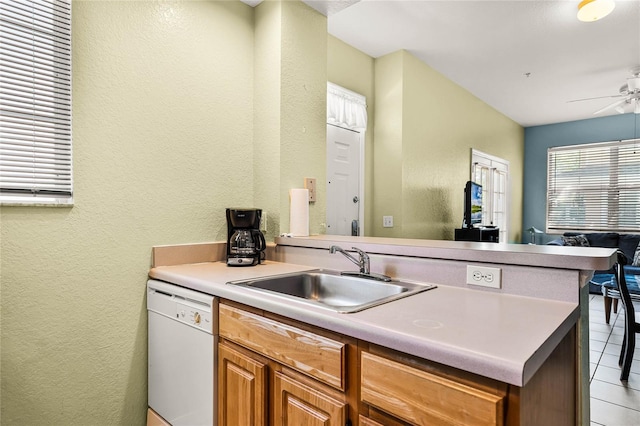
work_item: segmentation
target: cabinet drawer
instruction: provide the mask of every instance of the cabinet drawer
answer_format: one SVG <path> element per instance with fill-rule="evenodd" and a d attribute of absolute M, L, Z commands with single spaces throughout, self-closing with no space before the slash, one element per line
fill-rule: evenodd
<path fill-rule="evenodd" d="M 219 320 L 220 336 L 227 338 L 243 346 L 308 375 L 336 388 L 344 390 L 345 386 L 344 372 L 345 368 L 346 344 L 320 335 L 239 309 L 221 303 L 219 310 Z"/>
<path fill-rule="evenodd" d="M 361 397 L 362 401 L 404 420 L 416 424 L 425 425 L 502 425 L 504 420 L 504 397 L 468 385 L 365 352 L 361 353 Z"/>

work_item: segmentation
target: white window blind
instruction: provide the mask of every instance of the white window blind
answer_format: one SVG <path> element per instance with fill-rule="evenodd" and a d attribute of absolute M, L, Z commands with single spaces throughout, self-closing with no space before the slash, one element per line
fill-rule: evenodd
<path fill-rule="evenodd" d="M 556 231 L 599 231 L 632 232 L 640 231 L 640 139 L 553 148 L 548 149 L 547 216 L 547 232 Z"/>
<path fill-rule="evenodd" d="M 0 201 L 4 204 L 39 203 L 70 204 L 72 195 L 71 106 L 71 0 L 2 0 L 0 4 Z"/>

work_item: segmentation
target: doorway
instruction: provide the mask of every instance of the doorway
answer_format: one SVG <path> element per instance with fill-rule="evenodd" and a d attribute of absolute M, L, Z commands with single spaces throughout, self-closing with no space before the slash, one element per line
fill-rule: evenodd
<path fill-rule="evenodd" d="M 327 234 L 334 235 L 350 235 L 354 236 L 361 235 L 362 224 L 361 213 L 362 208 L 361 191 L 361 166 L 360 162 L 361 136 L 359 132 L 327 123 Z"/>
<path fill-rule="evenodd" d="M 362 235 L 364 228 L 364 137 L 367 124 L 366 97 L 329 82 L 327 86 L 327 153 L 326 160 L 327 174 L 326 233 L 330 235 L 342 235 L 355 236 Z"/>

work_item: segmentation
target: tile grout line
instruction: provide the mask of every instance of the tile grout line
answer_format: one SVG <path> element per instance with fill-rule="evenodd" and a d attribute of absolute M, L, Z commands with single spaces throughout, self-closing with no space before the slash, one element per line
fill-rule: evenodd
<path fill-rule="evenodd" d="M 617 328 L 618 320 L 624 321 L 622 312 L 624 309 L 619 305 L 618 313 L 612 313 L 608 331 L 602 331 L 598 330 L 599 333 L 606 333 L 606 338 L 602 350 L 596 351 L 598 354 L 597 358 L 592 359 L 590 358 L 589 362 L 596 365 L 589 381 L 590 388 L 595 380 L 600 384 L 610 385 L 625 389 L 625 391 L 640 392 L 640 391 L 629 387 L 627 382 L 622 382 L 618 381 L 613 383 L 595 378 L 596 373 L 598 370 L 605 354 L 605 350 L 609 344 L 614 345 L 620 345 L 618 343 L 614 343 L 612 338 L 614 330 L 619 329 L 619 324 Z M 628 407 L 612 400 L 603 399 L 590 396 L 590 399 L 607 405 L 618 410 L 628 410 L 629 413 L 640 413 L 640 409 Z M 589 300 L 590 304 L 590 323 L 591 317 L 595 318 L 598 315 L 603 315 L 603 311 L 599 310 L 598 302 L 602 303 L 602 298 L 597 295 L 593 295 Z M 589 420 L 592 426 L 608 426 L 608 422 L 602 423 L 593 421 L 590 416 Z M 594 311 L 591 311 L 591 303 L 594 303 Z M 640 345 L 637 344 L 635 349 L 640 350 Z M 607 355 L 617 356 L 615 354 L 607 353 Z M 589 354 L 591 355 L 592 351 L 590 346 Z M 596 320 L 593 324 L 599 324 Z M 602 367 L 612 368 L 616 368 L 607 366 Z M 617 332 L 615 336 L 620 336 Z"/>
<path fill-rule="evenodd" d="M 640 412 L 640 410 L 622 405 L 618 403 L 609 400 L 593 397 L 589 397 L 593 400 L 596 400 L 620 407 L 626 409 L 637 412 Z M 608 382 L 604 382 L 602 383 L 606 383 Z"/>

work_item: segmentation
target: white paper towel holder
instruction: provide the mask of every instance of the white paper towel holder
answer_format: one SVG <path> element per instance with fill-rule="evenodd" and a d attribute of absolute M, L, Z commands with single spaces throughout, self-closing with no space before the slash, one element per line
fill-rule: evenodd
<path fill-rule="evenodd" d="M 292 188 L 289 192 L 290 198 L 290 234 L 295 237 L 304 237 L 309 236 L 309 189 Z"/>

